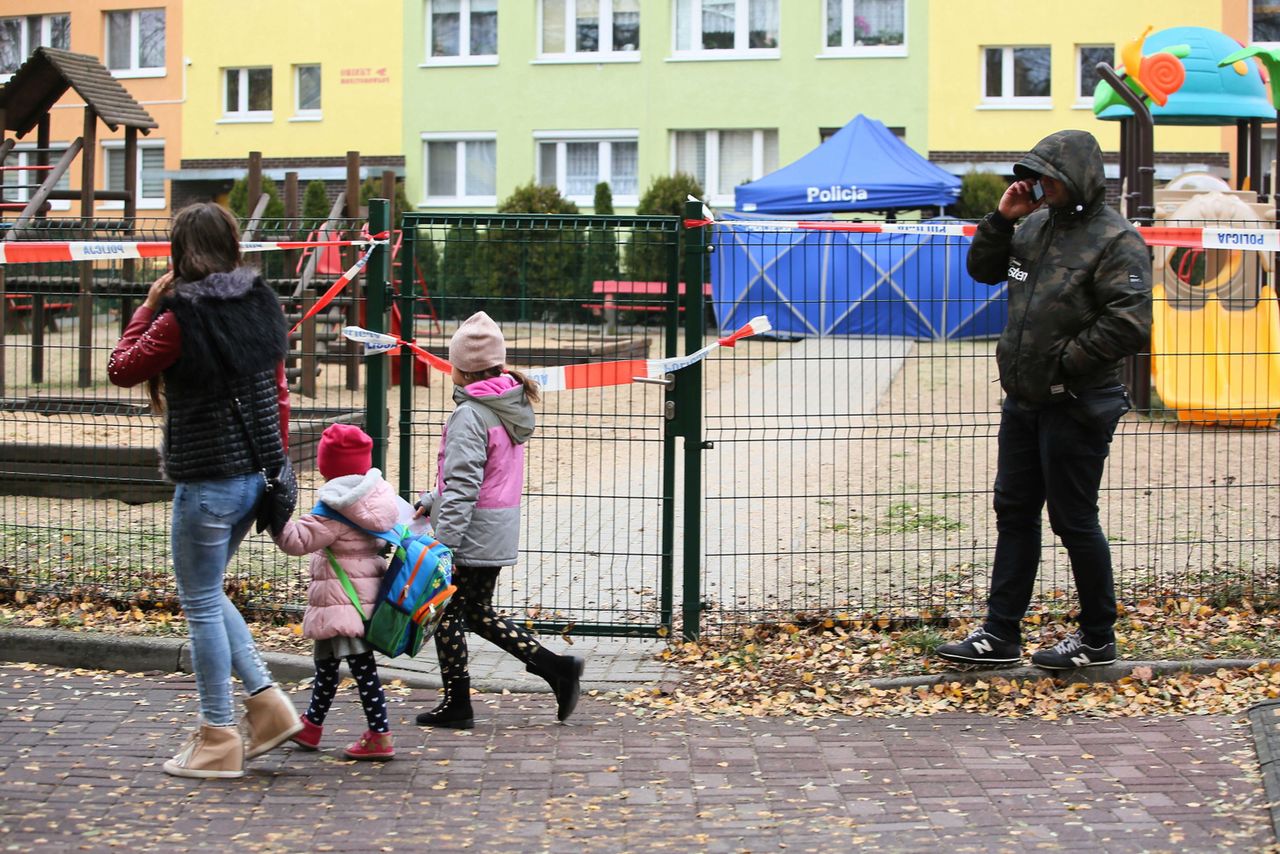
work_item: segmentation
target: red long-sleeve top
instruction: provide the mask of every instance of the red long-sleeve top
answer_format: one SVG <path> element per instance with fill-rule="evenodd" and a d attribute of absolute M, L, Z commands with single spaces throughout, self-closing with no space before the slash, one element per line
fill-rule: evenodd
<path fill-rule="evenodd" d="M 143 305 L 136 310 L 110 357 L 107 368 L 109 378 L 113 384 L 123 387 L 132 387 L 160 374 L 175 363 L 181 354 L 181 331 L 174 315 L 166 310 L 157 316 L 155 310 Z M 284 362 L 277 366 L 278 404 L 282 443 L 287 454 L 290 410 L 289 391 Z"/>

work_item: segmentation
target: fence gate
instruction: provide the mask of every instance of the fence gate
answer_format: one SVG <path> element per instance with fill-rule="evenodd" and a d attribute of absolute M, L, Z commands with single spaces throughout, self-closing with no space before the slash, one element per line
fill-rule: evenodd
<path fill-rule="evenodd" d="M 545 391 L 536 407 L 537 429 L 526 453 L 520 564 L 500 576 L 496 605 L 544 630 L 583 635 L 664 636 L 673 628 L 676 507 L 676 403 L 680 393 L 662 382 L 630 382 L 644 367 L 604 364 L 676 356 L 681 312 L 677 268 L 682 221 L 676 217 L 430 214 L 406 214 L 387 251 L 370 262 L 370 282 L 391 280 L 389 312 L 377 304 L 370 286 L 369 327 L 388 317 L 388 331 L 446 358 L 449 339 L 461 321 L 483 309 L 505 331 L 508 365 L 529 372 L 570 365 L 603 365 L 583 388 Z M 409 500 L 435 483 L 440 432 L 454 406 L 452 381 L 420 359 L 393 354 L 376 370 L 370 359 L 368 419 L 374 434 L 386 437 L 388 477 Z M 371 209 L 371 229 L 377 234 L 387 223 L 385 202 Z M 400 385 L 389 393 L 398 416 L 389 419 L 386 386 Z M 606 374 L 625 381 L 608 386 Z"/>

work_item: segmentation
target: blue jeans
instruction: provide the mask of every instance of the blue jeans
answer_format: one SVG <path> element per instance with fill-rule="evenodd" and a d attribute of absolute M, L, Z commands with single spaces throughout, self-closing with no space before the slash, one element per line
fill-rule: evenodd
<path fill-rule="evenodd" d="M 1021 622 L 1030 603 L 1041 555 L 1041 513 L 1047 502 L 1050 526 L 1067 550 L 1080 606 L 1079 628 L 1090 645 L 1113 642 L 1116 610 L 1110 546 L 1099 522 L 1098 495 L 1110 443 L 1119 418 L 1130 409 L 1126 389 L 1118 387 L 1081 392 L 1077 399 L 1028 409 L 1010 397 L 1003 403 L 998 438 L 998 460 L 994 491 L 997 537 L 985 629 L 1003 640 L 1021 642 Z"/>
<path fill-rule="evenodd" d="M 171 529 L 171 546 L 179 598 L 187 620 L 201 715 L 206 723 L 219 726 L 233 724 L 231 674 L 233 670 L 250 694 L 272 685 L 272 677 L 259 654 L 243 618 L 224 590 L 224 571 L 253 522 L 253 510 L 264 489 L 262 474 L 255 472 L 222 479 L 177 483 L 174 497 Z"/>

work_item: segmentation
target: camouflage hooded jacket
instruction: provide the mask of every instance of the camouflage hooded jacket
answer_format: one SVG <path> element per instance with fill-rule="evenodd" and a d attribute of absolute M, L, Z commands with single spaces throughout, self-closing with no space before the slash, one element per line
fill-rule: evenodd
<path fill-rule="evenodd" d="M 1046 137 L 1013 168 L 1021 179 L 1045 174 L 1064 183 L 1071 196 L 1070 205 L 1051 209 L 1046 205 L 1028 215 L 1017 229 L 997 211 L 987 216 L 978 226 L 967 260 L 968 272 L 979 282 L 993 284 L 1008 280 L 1008 320 L 995 349 L 1001 384 L 1007 394 L 1028 404 L 1041 404 L 1077 391 L 1118 384 L 1120 361 L 1148 347 L 1151 323 L 1151 265 L 1148 249 L 1137 231 L 1121 214 L 1106 205 L 1102 153 L 1094 137 L 1084 131 L 1065 130 Z"/>

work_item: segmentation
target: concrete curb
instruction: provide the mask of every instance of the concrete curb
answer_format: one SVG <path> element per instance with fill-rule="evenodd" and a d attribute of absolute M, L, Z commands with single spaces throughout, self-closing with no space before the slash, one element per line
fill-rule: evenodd
<path fill-rule="evenodd" d="M 1140 667 L 1150 668 L 1154 676 L 1182 673 L 1211 674 L 1220 669 L 1245 669 L 1261 663 L 1274 663 L 1268 659 L 1194 659 L 1183 661 L 1119 661 L 1115 664 L 1064 671 L 1054 671 L 1032 666 L 947 671 L 943 673 L 867 680 L 870 687 L 887 690 L 956 683 L 968 684 L 978 681 L 989 681 L 993 679 L 1037 681 L 1048 678 L 1074 683 L 1115 682 L 1132 675 L 1134 669 Z"/>
<path fill-rule="evenodd" d="M 41 664 L 70 668 L 181 673 L 193 673 L 189 643 L 186 639 L 139 636 L 119 636 L 101 632 L 78 632 L 42 629 L 0 629 L 0 661 Z M 282 682 L 294 682 L 310 679 L 315 673 L 312 659 L 309 655 L 263 652 L 262 656 L 274 678 Z M 490 677 L 473 680 L 473 687 L 482 692 L 551 693 L 546 683 L 535 677 Z M 409 688 L 440 689 L 439 675 L 397 668 L 380 661 L 379 673 L 385 684 L 397 679 Z M 614 691 L 635 689 L 638 683 L 591 681 L 583 680 L 582 691 Z"/>
<path fill-rule="evenodd" d="M 73 632 L 61 630 L 0 628 L 0 661 L 35 663 L 74 668 L 192 673 L 189 644 L 185 639 L 113 635 L 102 632 Z M 1209 674 L 1221 669 L 1245 669 L 1260 663 L 1272 663 L 1267 659 L 1196 659 L 1184 661 L 1122 661 L 1115 664 L 1069 671 L 1050 671 L 1030 666 L 996 669 L 954 670 L 941 673 L 867 680 L 868 686 L 884 690 L 1003 679 L 1036 681 L 1047 678 L 1071 682 L 1113 682 L 1131 675 L 1136 667 L 1149 667 L 1155 676 L 1180 673 Z M 315 675 L 312 659 L 306 655 L 266 652 L 262 656 L 277 679 L 287 682 L 303 681 Z M 493 677 L 475 681 L 476 689 L 487 692 L 549 692 L 546 684 L 535 678 Z M 386 683 L 397 679 L 410 688 L 441 688 L 439 675 L 398 668 L 381 661 L 379 671 Z M 639 686 L 634 682 L 583 682 L 583 690 L 630 690 Z"/>
<path fill-rule="evenodd" d="M 1256 704 L 1248 711 L 1256 752 L 1268 802 L 1268 807 L 1274 832 L 1280 839 L 1280 765 L 1277 761 L 1280 757 L 1280 700 L 1267 700 Z"/>

